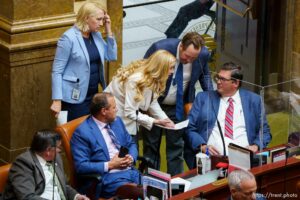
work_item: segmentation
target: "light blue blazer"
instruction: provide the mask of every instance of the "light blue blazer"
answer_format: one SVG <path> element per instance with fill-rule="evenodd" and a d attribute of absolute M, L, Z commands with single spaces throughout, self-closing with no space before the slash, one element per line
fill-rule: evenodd
<path fill-rule="evenodd" d="M 88 52 L 86 47 L 80 30 L 74 25 L 73 27 L 66 31 L 58 41 L 56 53 L 52 69 L 52 99 L 59 100 L 66 102 L 75 104 L 82 103 L 86 96 L 88 88 L 90 76 L 90 61 Z M 111 61 L 117 59 L 117 45 L 115 40 L 112 36 L 107 38 L 107 43 L 102 37 L 100 32 L 93 32 L 92 35 L 99 52 L 101 59 L 102 64 L 98 66 L 103 68 L 105 60 Z M 80 95 L 78 100 L 72 99 L 72 93 L 74 88 L 80 90 Z M 103 88 L 105 88 L 105 83 L 104 74 L 100 74 L 100 83 Z M 104 69 L 101 70 L 104 72 Z"/>

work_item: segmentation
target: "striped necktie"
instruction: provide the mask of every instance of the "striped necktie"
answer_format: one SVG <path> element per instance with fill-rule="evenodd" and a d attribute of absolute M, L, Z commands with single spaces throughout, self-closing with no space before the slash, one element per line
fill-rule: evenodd
<path fill-rule="evenodd" d="M 228 99 L 229 104 L 226 111 L 225 118 L 225 136 L 231 139 L 233 139 L 233 116 L 234 110 L 233 99 L 231 98 Z"/>
<path fill-rule="evenodd" d="M 120 151 L 120 146 L 121 146 L 114 133 L 112 129 L 111 129 L 109 124 L 108 123 L 105 127 L 111 139 L 113 144 L 114 144 L 118 151 L 119 149 Z"/>
<path fill-rule="evenodd" d="M 61 184 L 58 178 L 56 173 L 54 171 L 53 164 L 49 162 L 47 162 L 46 165 L 51 173 L 52 173 L 52 176 L 54 173 L 54 186 L 55 184 L 58 188 L 58 192 L 61 199 L 62 200 L 66 200 Z"/>

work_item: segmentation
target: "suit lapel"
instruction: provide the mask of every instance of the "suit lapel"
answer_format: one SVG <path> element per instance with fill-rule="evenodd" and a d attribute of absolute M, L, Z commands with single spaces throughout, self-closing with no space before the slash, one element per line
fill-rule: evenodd
<path fill-rule="evenodd" d="M 100 33 L 96 32 L 94 33 L 93 31 L 92 35 L 97 48 L 101 59 L 102 64 L 104 67 L 104 49 L 102 43 L 101 44 L 99 36 L 98 34 Z"/>
<path fill-rule="evenodd" d="M 88 66 L 90 67 L 90 64 L 89 55 L 86 47 L 81 33 L 78 28 L 75 27 L 74 29 L 76 36 L 77 39 L 80 45 L 84 55 L 87 61 Z"/>
<path fill-rule="evenodd" d="M 249 138 L 249 133 L 251 132 L 250 129 L 249 125 L 254 123 L 250 121 L 249 120 L 250 117 L 248 113 L 250 113 L 249 105 L 250 105 L 248 101 L 249 101 L 249 99 L 246 95 L 244 91 L 245 90 L 239 89 L 239 93 L 240 95 L 241 101 L 243 112 L 246 128 L 246 130 L 248 138 Z"/>
<path fill-rule="evenodd" d="M 110 159 L 107 146 L 103 136 L 97 125 L 94 121 L 91 116 L 88 118 L 88 122 L 89 124 L 91 129 L 91 133 L 96 140 L 97 144 L 102 147 L 104 152 L 107 159 L 107 160 L 111 160 Z"/>
<path fill-rule="evenodd" d="M 46 182 L 45 179 L 46 181 L 45 177 L 42 167 L 39 161 L 35 155 L 34 153 L 30 152 L 33 160 L 42 177 L 43 177 L 44 183 Z"/>

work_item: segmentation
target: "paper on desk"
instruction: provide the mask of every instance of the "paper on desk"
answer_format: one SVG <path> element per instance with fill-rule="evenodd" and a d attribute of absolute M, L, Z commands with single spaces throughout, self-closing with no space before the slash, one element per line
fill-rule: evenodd
<path fill-rule="evenodd" d="M 155 125 L 162 128 L 172 130 L 179 130 L 187 127 L 188 125 L 189 120 L 188 119 L 179 123 L 175 124 L 174 128 L 167 127 L 156 124 Z"/>
<path fill-rule="evenodd" d="M 205 174 L 201 175 L 197 175 L 188 179 L 187 180 L 191 182 L 191 184 L 188 190 L 191 190 L 195 188 L 200 187 L 204 185 L 209 184 L 216 181 L 220 173 L 220 169 L 216 170 L 214 170 L 210 171 Z"/>
<path fill-rule="evenodd" d="M 232 148 L 231 149 L 229 145 L 228 152 L 229 165 L 231 165 L 235 167 L 241 168 L 242 169 L 247 170 L 251 169 L 251 164 L 250 153 L 248 152 L 241 151 L 237 149 Z"/>
<path fill-rule="evenodd" d="M 56 121 L 57 125 L 57 126 L 67 123 L 67 119 L 68 111 L 60 111 Z"/>
<path fill-rule="evenodd" d="M 190 189 L 191 182 L 179 177 L 177 177 L 172 179 L 171 180 L 171 184 L 179 184 L 184 185 L 184 192 L 188 191 L 189 187 Z"/>

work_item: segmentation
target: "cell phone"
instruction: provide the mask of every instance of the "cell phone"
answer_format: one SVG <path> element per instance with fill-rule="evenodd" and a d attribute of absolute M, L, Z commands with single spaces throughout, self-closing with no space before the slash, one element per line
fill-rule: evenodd
<path fill-rule="evenodd" d="M 129 152 L 128 148 L 127 148 L 123 146 L 121 146 L 118 157 L 121 158 L 125 157 L 128 153 Z"/>

